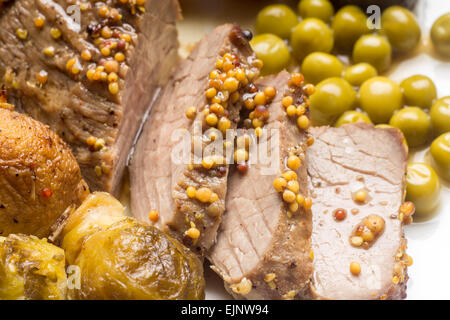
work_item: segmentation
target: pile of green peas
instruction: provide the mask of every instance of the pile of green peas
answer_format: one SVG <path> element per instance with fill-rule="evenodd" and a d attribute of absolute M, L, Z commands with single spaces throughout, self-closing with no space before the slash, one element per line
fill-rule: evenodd
<path fill-rule="evenodd" d="M 359 7 L 352 5 L 344 6 L 336 12 L 329 0 L 301 0 L 298 4 L 298 15 L 290 7 L 280 4 L 269 5 L 258 13 L 255 26 L 256 34 L 250 44 L 264 64 L 262 74 L 271 74 L 299 65 L 306 81 L 316 86 L 316 91 L 310 98 L 311 117 L 313 125 L 333 125 L 337 127 L 349 123 L 361 122 L 372 123 L 379 127 L 395 127 L 402 131 L 407 146 L 411 148 L 421 147 L 432 141 L 430 151 L 433 166 L 422 163 L 409 163 L 407 172 L 407 199 L 416 204 L 416 214 L 425 215 L 433 210 L 438 202 L 440 191 L 439 175 L 450 182 L 450 96 L 438 99 L 435 85 L 431 79 L 424 75 L 414 75 L 405 79 L 399 84 L 381 74 L 390 68 L 393 55 L 411 52 L 420 42 L 421 30 L 413 13 L 401 6 L 391 6 L 382 12 L 380 30 L 369 28 L 368 17 Z M 431 30 L 430 35 L 436 51 L 444 57 L 450 57 L 450 12 L 437 19 Z M 346 67 L 336 55 L 348 55 L 353 64 Z"/>

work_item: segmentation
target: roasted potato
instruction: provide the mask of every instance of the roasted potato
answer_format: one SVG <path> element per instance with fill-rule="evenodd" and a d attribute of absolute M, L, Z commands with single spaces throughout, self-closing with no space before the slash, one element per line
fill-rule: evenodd
<path fill-rule="evenodd" d="M 88 188 L 81 175 L 79 166 L 71 152 L 60 138 L 46 126 L 25 115 L 0 107 L 0 236 L 6 236 L 13 233 L 31 234 L 40 237 L 47 237 L 50 233 L 51 227 L 62 213 L 71 205 L 79 205 L 89 192 Z"/>
<path fill-rule="evenodd" d="M 67 280 L 65 270 L 65 256 L 63 250 L 47 242 L 45 239 L 41 240 L 34 236 L 18 235 L 11 234 L 6 238 L 0 236 L 0 299 L 8 300 L 37 299 L 48 299 L 52 300 L 65 299 L 67 287 Z"/>
<path fill-rule="evenodd" d="M 69 289 L 69 298 L 78 299 L 204 299 L 204 288 L 203 267 L 197 256 L 190 251 L 179 242 L 154 227 L 125 216 L 123 207 L 117 200 L 107 193 L 94 193 L 73 213 L 69 217 L 60 237 L 62 245 L 66 252 L 67 264 L 80 267 L 80 288 Z"/>

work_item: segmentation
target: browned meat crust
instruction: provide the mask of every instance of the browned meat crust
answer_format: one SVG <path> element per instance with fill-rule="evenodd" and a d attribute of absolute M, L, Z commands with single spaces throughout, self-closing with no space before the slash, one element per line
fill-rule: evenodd
<path fill-rule="evenodd" d="M 166 83 L 178 58 L 177 50 L 178 46 L 175 22 L 180 15 L 177 0 L 146 0 L 142 7 L 109 0 L 102 2 L 77 2 L 75 8 L 70 1 L 58 0 L 21 0 L 5 5 L 0 15 L 0 74 L 10 92 L 10 99 L 17 109 L 50 126 L 71 148 L 91 189 L 108 191 L 114 193 L 118 191 L 127 156 L 142 119 L 158 88 Z M 100 9 L 106 4 L 107 10 Z"/>
<path fill-rule="evenodd" d="M 306 290 L 312 274 L 312 262 L 310 258 L 311 212 L 302 208 L 289 218 L 286 205 L 277 191 L 273 188 L 273 180 L 286 171 L 286 159 L 290 152 L 296 151 L 300 158 L 305 157 L 307 136 L 305 132 L 297 127 L 294 119 L 288 117 L 281 102 L 284 95 L 292 95 L 295 102 L 302 103 L 304 99 L 302 89 L 292 89 L 287 86 L 291 75 L 284 71 L 277 75 L 261 79 L 255 84 L 262 89 L 271 85 L 277 90 L 277 94 L 269 107 L 270 117 L 264 127 L 269 133 L 273 130 L 279 133 L 279 140 L 269 138 L 269 149 L 268 156 L 272 161 L 268 164 L 262 162 L 250 165 L 247 173 L 243 175 L 235 171 L 230 174 L 227 198 L 227 210 L 215 245 L 207 256 L 213 265 L 213 269 L 225 280 L 225 286 L 236 298 L 257 299 L 291 299 Z M 300 191 L 305 197 L 308 195 L 306 165 L 302 164 L 297 172 Z M 276 164 L 273 171 L 267 171 L 273 160 Z M 252 288 L 243 294 L 238 294 L 250 284 Z"/>
<path fill-rule="evenodd" d="M 200 254 L 212 245 L 225 207 L 225 198 L 227 187 L 228 164 L 219 165 L 208 169 L 196 164 L 192 166 L 184 162 L 178 163 L 171 158 L 173 152 L 180 144 L 180 136 L 172 141 L 172 134 L 178 130 L 194 133 L 194 123 L 204 122 L 203 110 L 208 103 L 204 94 L 209 85 L 209 73 L 215 69 L 216 59 L 228 53 L 237 57 L 241 66 L 251 65 L 254 56 L 240 28 L 234 25 L 225 25 L 217 28 L 210 34 L 200 41 L 192 53 L 181 65 L 153 108 L 139 140 L 131 164 L 131 183 L 132 209 L 134 216 L 141 220 L 147 221 L 150 210 L 156 209 L 159 213 L 158 227 L 169 230 L 177 237 Z M 217 194 L 218 200 L 211 204 L 189 198 L 186 193 L 187 186 L 198 188 L 205 187 Z M 230 129 L 236 128 L 242 103 L 240 100 L 234 103 L 228 103 L 227 116 L 231 123 Z M 191 227 L 193 222 L 200 233 L 200 237 L 194 242 L 184 233 Z M 194 122 L 186 117 L 185 112 L 192 105 L 198 111 Z M 203 146 L 210 142 L 202 141 Z M 186 144 L 190 145 L 190 139 Z"/>

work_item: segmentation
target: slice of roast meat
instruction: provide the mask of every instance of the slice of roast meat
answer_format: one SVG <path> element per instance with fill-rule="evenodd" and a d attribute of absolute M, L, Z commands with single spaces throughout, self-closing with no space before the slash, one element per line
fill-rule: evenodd
<path fill-rule="evenodd" d="M 142 6 L 136 5 L 136 1 L 109 0 L 101 2 L 53 0 L 22 0 L 5 3 L 0 15 L 0 73 L 8 89 L 11 102 L 15 104 L 17 109 L 48 125 L 68 143 L 80 165 L 84 177 L 92 190 L 104 190 L 117 193 L 128 154 L 143 117 L 158 88 L 165 84 L 178 60 L 178 44 L 175 23 L 180 14 L 177 0 L 145 0 Z"/>
<path fill-rule="evenodd" d="M 224 279 L 226 289 L 237 298 L 256 299 L 292 299 L 307 289 L 312 273 L 312 268 L 310 240 L 312 223 L 311 212 L 302 206 L 292 213 L 280 192 L 275 189 L 273 181 L 290 170 L 287 166 L 288 155 L 294 155 L 302 159 L 300 167 L 295 171 L 298 178 L 294 178 L 299 184 L 298 194 L 305 198 L 304 203 L 309 202 L 307 184 L 307 171 L 304 163 L 307 141 L 307 133 L 297 127 L 295 117 L 288 117 L 282 103 L 283 96 L 293 96 L 293 105 L 302 105 L 305 97 L 301 86 L 293 88 L 289 86 L 290 74 L 284 71 L 279 74 L 261 79 L 255 83 L 260 91 L 269 86 L 275 87 L 277 94 L 268 107 L 270 115 L 264 128 L 268 139 L 259 139 L 258 150 L 267 150 L 267 159 L 260 157 L 251 163 L 246 173 L 242 174 L 236 170 L 230 173 L 228 191 L 226 201 L 227 209 L 218 235 L 216 244 L 209 253 L 208 257 L 214 270 Z"/>
<path fill-rule="evenodd" d="M 254 88 L 251 80 L 259 74 L 255 57 L 244 34 L 238 26 L 228 24 L 218 27 L 200 41 L 187 59 L 183 61 L 153 107 L 136 146 L 131 163 L 131 178 L 132 212 L 135 217 L 148 222 L 150 210 L 159 211 L 159 218 L 156 223 L 161 229 L 169 231 L 198 253 L 202 253 L 213 244 L 225 205 L 228 165 L 217 162 L 209 168 L 193 158 L 192 142 L 196 141 L 204 148 L 210 139 L 203 132 L 210 127 L 205 122 L 207 114 L 223 114 L 216 117 L 229 122 L 229 129 L 235 129 L 239 120 L 239 113 L 244 93 Z M 233 82 L 238 77 L 238 69 L 246 72 L 239 82 L 239 88 L 233 94 L 224 88 L 227 72 L 217 71 L 216 68 L 233 73 Z M 213 86 L 216 94 L 212 99 L 205 96 L 206 90 Z M 187 196 L 187 187 L 195 188 L 197 194 L 192 198 Z M 179 150 L 187 148 L 188 157 L 177 157 Z M 204 203 L 198 199 L 201 192 L 204 197 L 211 194 L 211 201 L 206 198 Z M 221 131 L 216 130 L 219 134 L 218 138 L 222 137 Z M 198 123 L 202 127 L 196 131 Z M 182 136 L 187 134 L 187 142 Z M 222 141 L 219 149 L 223 148 Z M 189 109 L 191 113 L 187 116 Z"/>
<path fill-rule="evenodd" d="M 314 257 L 314 274 L 311 288 L 312 298 L 327 299 L 400 299 L 405 297 L 407 278 L 406 267 L 411 261 L 409 256 L 405 253 L 406 245 L 402 227 L 412 212 L 410 202 L 402 205 L 405 193 L 405 180 L 407 153 L 401 133 L 395 129 L 376 128 L 367 124 L 350 124 L 339 128 L 317 127 L 310 130 L 315 140 L 314 144 L 308 148 L 307 161 L 309 180 L 309 189 L 312 195 L 313 231 L 311 240 Z"/>

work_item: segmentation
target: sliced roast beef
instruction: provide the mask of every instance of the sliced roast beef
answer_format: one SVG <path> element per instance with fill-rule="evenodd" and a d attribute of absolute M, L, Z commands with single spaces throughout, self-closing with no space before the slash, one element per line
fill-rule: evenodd
<path fill-rule="evenodd" d="M 322 299 L 397 299 L 405 297 L 407 278 L 406 267 L 411 261 L 409 256 L 405 253 L 406 241 L 403 235 L 402 225 L 411 217 L 413 207 L 408 202 L 402 205 L 405 192 L 405 177 L 407 154 L 402 135 L 398 130 L 377 128 L 367 124 L 351 124 L 338 128 L 320 127 L 312 128 L 311 132 L 315 140 L 314 144 L 308 148 L 307 161 L 309 180 L 309 187 L 313 200 L 312 210 L 313 218 L 312 248 L 314 255 L 314 272 L 310 297 Z"/>
<path fill-rule="evenodd" d="M 284 71 L 277 75 L 261 79 L 255 84 L 261 90 L 268 86 L 275 88 L 277 93 L 268 108 L 270 115 L 265 126 L 267 138 L 260 139 L 258 146 L 260 156 L 267 151 L 267 158 L 259 156 L 257 161 L 251 161 L 247 172 L 243 174 L 236 170 L 230 173 L 228 191 L 226 202 L 227 208 L 215 245 L 208 254 L 213 268 L 224 280 L 226 288 L 237 298 L 258 299 L 289 299 L 301 294 L 307 288 L 312 272 L 312 262 L 310 258 L 311 212 L 300 205 L 298 210 L 291 212 L 281 193 L 275 189 L 273 181 L 287 172 L 291 172 L 287 166 L 287 157 L 294 155 L 303 160 L 299 168 L 295 170 L 298 180 L 294 177 L 292 181 L 297 180 L 299 187 L 298 194 L 309 200 L 307 186 L 307 172 L 304 164 L 307 136 L 305 132 L 297 127 L 295 118 L 288 117 L 281 100 L 287 96 L 293 97 L 291 104 L 298 106 L 303 104 L 304 96 L 301 86 L 294 89 L 288 85 L 290 81 L 290 74 Z"/>
<path fill-rule="evenodd" d="M 148 222 L 150 210 L 157 210 L 159 217 L 156 223 L 161 229 L 170 231 L 197 252 L 201 253 L 212 245 L 225 207 L 225 198 L 227 187 L 228 164 L 215 163 L 210 169 L 192 158 L 191 141 L 199 141 L 201 147 L 209 143 L 204 131 L 209 128 L 205 123 L 206 113 L 220 114 L 216 109 L 222 109 L 224 120 L 229 119 L 229 129 L 236 128 L 242 103 L 242 95 L 252 88 L 251 81 L 259 72 L 253 65 L 255 59 L 244 33 L 236 25 L 225 25 L 219 27 L 200 41 L 187 59 L 183 61 L 153 107 L 136 147 L 131 163 L 131 179 L 132 211 L 135 217 Z M 220 76 L 229 74 L 215 69 L 225 68 L 234 73 L 233 82 L 239 77 L 236 73 L 238 68 L 246 72 L 247 85 L 241 85 L 234 96 L 224 88 L 225 80 Z M 188 157 L 175 159 L 178 151 L 188 146 Z M 214 89 L 215 96 L 206 98 L 205 91 L 213 87 L 213 83 L 217 85 Z M 212 201 L 200 201 L 200 188 L 203 196 L 212 195 Z M 188 187 L 197 191 L 192 198 L 188 197 L 187 192 Z M 187 143 L 181 136 L 187 132 Z M 200 124 L 200 131 L 196 131 L 196 124 Z M 211 99 L 218 99 L 214 104 Z"/>
<path fill-rule="evenodd" d="M 177 50 L 178 46 L 175 22 L 179 15 L 177 0 L 155 0 L 135 1 L 119 1 L 87 2 L 56 0 L 19 0 L 4 4 L 0 18 L 0 72 L 9 90 L 9 96 L 17 109 L 48 125 L 62 137 L 71 148 L 91 189 L 115 192 L 119 189 L 122 174 L 128 154 L 143 117 L 158 88 L 164 85 L 178 59 Z"/>

